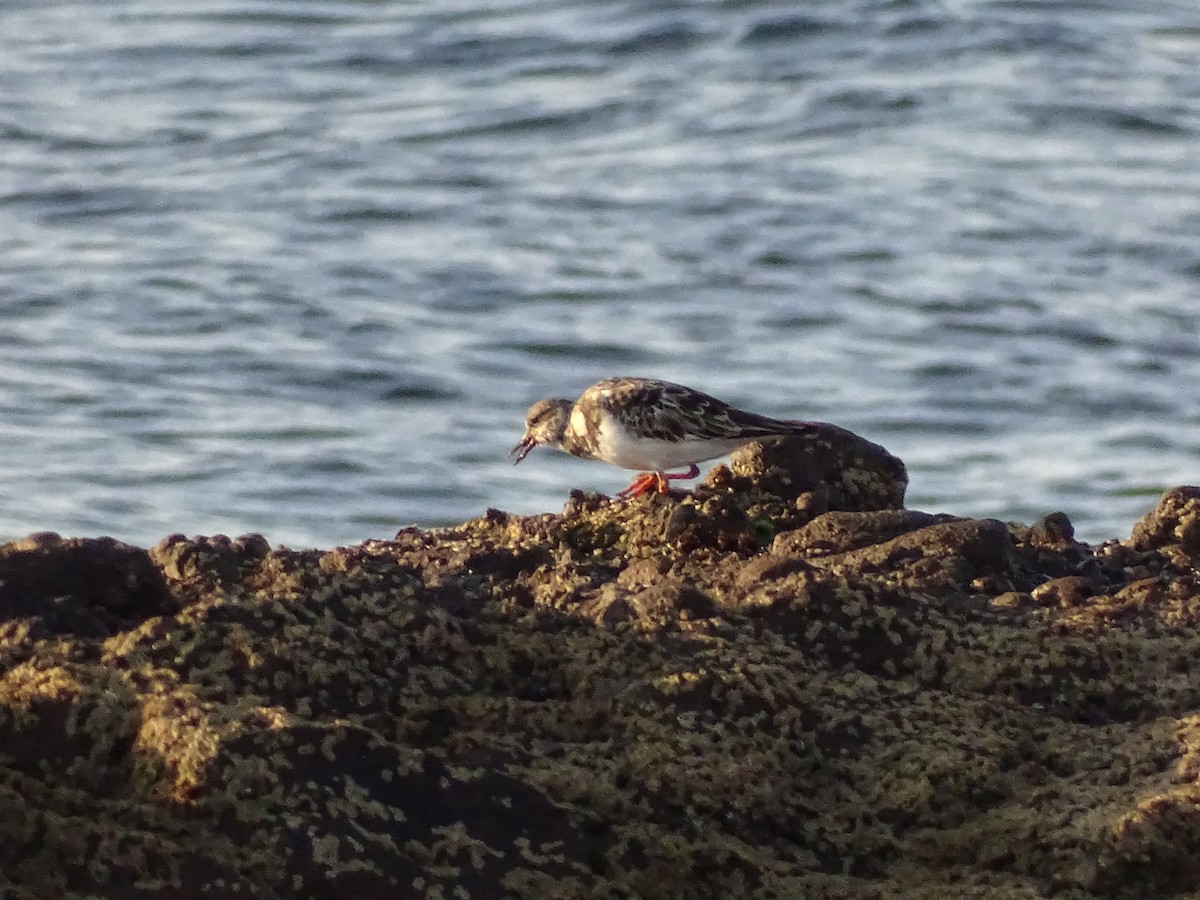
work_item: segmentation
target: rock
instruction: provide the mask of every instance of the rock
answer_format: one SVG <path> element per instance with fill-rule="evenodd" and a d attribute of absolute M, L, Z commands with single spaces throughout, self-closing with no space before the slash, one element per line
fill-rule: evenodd
<path fill-rule="evenodd" d="M 777 536 L 772 547 L 773 552 L 799 554 L 807 556 L 829 556 L 883 543 L 902 535 L 943 522 L 954 521 L 957 517 L 932 515 L 912 510 L 889 509 L 876 512 L 830 512 L 820 515 L 803 527 Z"/>
<path fill-rule="evenodd" d="M 1061 513 L 1028 527 L 902 509 L 903 469 L 856 440 L 829 431 L 827 446 L 753 450 L 698 489 L 614 504 L 597 495 L 574 495 L 561 515 L 517 516 L 494 510 L 461 525 L 323 551 L 272 550 L 264 537 L 169 537 L 149 552 L 114 541 L 42 534 L 0 547 L 0 897 L 32 898 L 353 897 L 450 896 L 704 898 L 1144 897 L 1194 894 L 1200 845 L 1200 579 L 1195 564 L 1196 489 L 1172 490 L 1124 543 L 1081 544 Z"/>
<path fill-rule="evenodd" d="M 711 599 L 693 585 L 680 579 L 668 579 L 638 590 L 629 590 L 614 582 L 603 586 L 593 601 L 582 605 L 581 614 L 603 628 L 614 629 L 624 626 L 632 626 L 644 631 L 655 631 L 670 628 L 684 628 L 689 621 L 710 618 L 717 612 Z"/>
<path fill-rule="evenodd" d="M 822 509 L 861 511 L 902 507 L 908 480 L 905 464 L 881 447 L 845 429 L 825 423 L 816 423 L 813 435 L 754 441 L 733 453 L 730 466 L 734 476 L 754 483 L 762 489 L 785 499 L 797 500 L 814 491 L 823 497 Z M 807 506 L 815 501 L 804 499 L 802 505 Z"/>
<path fill-rule="evenodd" d="M 115 634 L 150 617 L 172 610 L 176 606 L 160 570 L 156 568 L 146 551 L 109 538 L 87 540 L 62 538 L 52 533 L 41 533 L 0 546 L 0 623 L 23 619 L 44 634 L 101 637 Z"/>
<path fill-rule="evenodd" d="M 1144 551 L 1161 549 L 1173 545 L 1179 545 L 1190 554 L 1200 552 L 1200 487 L 1185 486 L 1175 488 L 1165 493 L 1155 508 L 1135 525 L 1129 543 L 1133 549 Z"/>
<path fill-rule="evenodd" d="M 1099 585 L 1092 579 L 1082 576 L 1069 576 L 1050 580 L 1036 587 L 1030 594 L 1035 602 L 1057 605 L 1065 607 L 1080 606 L 1098 593 Z"/>
<path fill-rule="evenodd" d="M 1061 551 L 1074 548 L 1078 546 L 1074 538 L 1074 527 L 1065 513 L 1057 512 L 1046 516 L 1028 530 L 1028 542 L 1031 546 L 1053 550 Z"/>
<path fill-rule="evenodd" d="M 888 572 L 891 579 L 927 586 L 969 585 L 976 579 L 992 574 L 1007 579 L 1019 577 L 1022 568 L 1006 525 L 995 520 L 973 520 L 938 517 L 907 511 L 890 511 L 878 513 L 827 513 L 800 529 L 776 538 L 775 552 L 799 552 L 814 565 L 840 573 L 862 572 L 867 573 Z M 856 518 L 863 527 L 854 528 Z"/>

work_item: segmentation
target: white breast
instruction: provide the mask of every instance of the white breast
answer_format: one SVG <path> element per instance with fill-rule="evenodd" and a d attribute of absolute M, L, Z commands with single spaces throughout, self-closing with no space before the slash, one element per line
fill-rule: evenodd
<path fill-rule="evenodd" d="M 725 455 L 745 443 L 745 440 L 703 440 L 689 439 L 674 441 L 633 437 L 626 431 L 616 426 L 611 416 L 605 415 L 601 417 L 597 440 L 600 458 L 611 464 L 628 469 L 659 472 L 688 466 Z"/>
<path fill-rule="evenodd" d="M 588 427 L 587 418 L 579 407 L 577 406 L 572 409 L 569 421 L 568 430 L 572 432 L 576 435 L 583 435 L 587 433 Z"/>

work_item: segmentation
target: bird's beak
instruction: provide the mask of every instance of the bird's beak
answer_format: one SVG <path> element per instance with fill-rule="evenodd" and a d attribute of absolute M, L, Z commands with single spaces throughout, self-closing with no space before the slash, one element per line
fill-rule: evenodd
<path fill-rule="evenodd" d="M 527 433 L 517 445 L 510 452 L 510 456 L 515 455 L 514 465 L 520 463 L 529 453 L 533 448 L 537 446 L 537 442 L 532 436 Z"/>

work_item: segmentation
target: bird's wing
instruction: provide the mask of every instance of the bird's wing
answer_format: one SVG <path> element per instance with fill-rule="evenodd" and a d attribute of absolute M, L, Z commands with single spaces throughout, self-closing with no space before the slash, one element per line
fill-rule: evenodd
<path fill-rule="evenodd" d="M 663 440 L 679 441 L 684 439 L 725 440 L 779 432 L 771 429 L 754 428 L 755 423 L 737 421 L 738 411 L 718 399 L 699 391 L 669 382 L 652 379 L 630 378 L 613 378 L 599 382 L 586 392 L 595 403 L 630 420 L 646 436 Z"/>

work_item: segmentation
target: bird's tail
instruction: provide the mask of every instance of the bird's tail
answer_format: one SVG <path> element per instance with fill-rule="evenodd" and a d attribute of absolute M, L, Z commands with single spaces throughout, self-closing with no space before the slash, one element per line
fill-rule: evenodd
<path fill-rule="evenodd" d="M 749 437 L 792 436 L 804 436 L 814 434 L 820 430 L 821 423 L 799 420 L 782 420 L 739 411 L 739 416 L 734 420 L 741 429 L 744 436 Z"/>
<path fill-rule="evenodd" d="M 775 433 L 787 436 L 810 436 L 815 434 L 821 430 L 821 423 L 811 421 L 793 420 L 780 420 L 780 424 L 786 426 L 786 430 Z"/>

